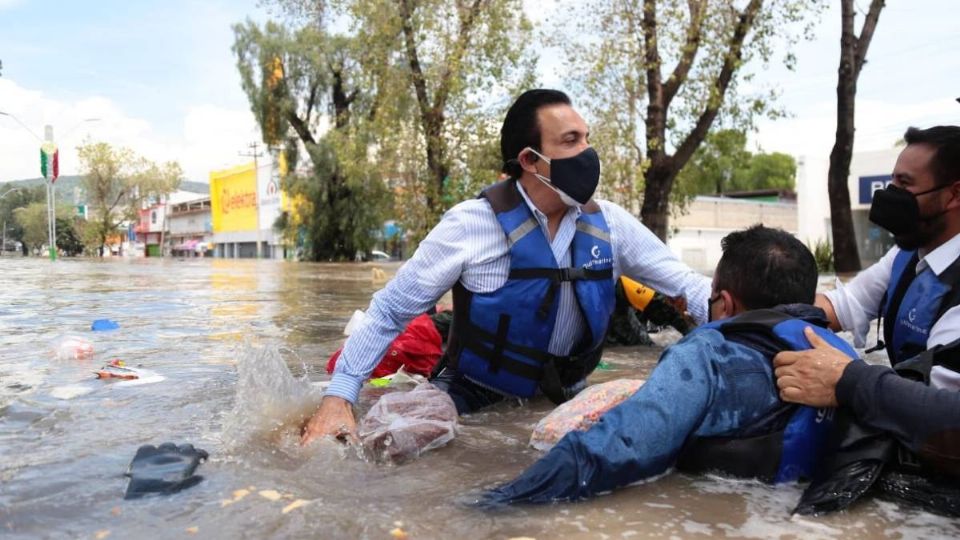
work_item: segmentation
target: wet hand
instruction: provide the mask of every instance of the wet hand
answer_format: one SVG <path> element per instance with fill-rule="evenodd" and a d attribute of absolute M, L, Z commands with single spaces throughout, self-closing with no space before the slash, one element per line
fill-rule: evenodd
<path fill-rule="evenodd" d="M 829 344 L 808 327 L 803 331 L 813 348 L 805 351 L 787 351 L 777 354 L 774 358 L 775 373 L 781 398 L 785 401 L 817 407 L 834 407 L 838 405 L 836 398 L 836 386 L 844 370 L 851 360 L 847 355 Z"/>
<path fill-rule="evenodd" d="M 354 417 L 351 403 L 341 398 L 333 396 L 328 396 L 323 398 L 319 407 L 312 417 L 303 427 L 301 439 L 301 445 L 306 445 L 318 438 L 329 436 L 333 437 L 343 442 L 358 443 L 357 426 Z"/>

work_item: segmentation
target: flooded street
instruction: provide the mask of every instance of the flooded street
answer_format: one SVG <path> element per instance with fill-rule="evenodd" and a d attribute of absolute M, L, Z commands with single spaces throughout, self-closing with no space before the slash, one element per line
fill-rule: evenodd
<path fill-rule="evenodd" d="M 960 534 L 957 522 L 888 502 L 869 500 L 845 514 L 823 519 L 790 518 L 801 488 L 676 474 L 584 503 L 484 512 L 467 505 L 477 491 L 511 478 L 541 454 L 527 445 L 534 424 L 551 409 L 549 402 L 507 403 L 461 419 L 461 432 L 451 444 L 402 466 L 380 465 L 362 460 L 355 453 L 328 441 L 302 449 L 297 443 L 298 418 L 316 403 L 325 373 L 327 357 L 342 343 L 342 329 L 355 309 L 366 309 L 371 294 L 383 285 L 371 279 L 373 266 L 223 260 L 49 261 L 39 259 L 1 258 L 0 273 L 0 537 L 9 538 L 392 538 L 390 531 L 400 527 L 409 538 L 697 538 L 957 538 Z M 199 467 L 203 482 L 178 494 L 124 501 L 125 469 L 141 444 L 190 443 L 211 453 L 209 461 Z M 597 372 L 594 381 L 647 375 L 661 348 L 616 348 L 604 356 L 613 369 Z M 114 358 L 159 373 L 165 380 L 139 385 L 95 379 L 92 372 Z M 91 340 L 95 354 L 89 359 L 57 359 L 51 344 L 70 334 Z M 90 332 L 94 319 L 113 319 L 121 328 L 107 332 Z M 364 389 L 364 411 L 384 390 Z M 678 335 L 656 336 L 661 345 Z M 384 265 L 389 276 L 397 267 Z"/>

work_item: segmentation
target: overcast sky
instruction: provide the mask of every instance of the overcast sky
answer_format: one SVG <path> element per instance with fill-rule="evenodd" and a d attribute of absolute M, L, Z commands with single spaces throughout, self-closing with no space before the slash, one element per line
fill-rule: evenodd
<path fill-rule="evenodd" d="M 267 15 L 255 0 L 197 0 L 64 2 L 49 0 L 0 0 L 0 59 L 4 64 L 0 83 L 0 110 L 16 115 L 35 134 L 42 137 L 44 124 L 52 124 L 61 149 L 61 174 L 77 173 L 75 147 L 87 137 L 129 147 L 152 160 L 178 160 L 190 180 L 207 181 L 210 170 L 235 165 L 245 160 L 237 154 L 260 137 L 239 82 L 231 49 L 233 39 L 231 25 L 248 17 L 263 21 Z M 861 151 L 890 147 L 909 125 L 960 124 L 960 54 L 960 3 L 956 0 L 887 0 L 859 83 L 856 148 Z M 761 124 L 751 143 L 768 151 L 783 151 L 797 156 L 829 154 L 834 132 L 836 74 L 839 45 L 839 9 L 834 6 L 823 15 L 815 41 L 797 45 L 798 69 L 791 73 L 775 66 L 762 76 L 783 89 L 781 102 L 794 117 Z M 37 141 L 12 118 L 0 116 L 0 181 L 39 176 Z M 554 9 L 564 9 L 564 2 L 527 1 L 530 17 L 540 20 Z M 560 84 L 556 61 L 548 57 L 541 60 L 541 78 L 546 85 Z M 97 122 L 82 122 L 87 118 L 100 118 Z"/>

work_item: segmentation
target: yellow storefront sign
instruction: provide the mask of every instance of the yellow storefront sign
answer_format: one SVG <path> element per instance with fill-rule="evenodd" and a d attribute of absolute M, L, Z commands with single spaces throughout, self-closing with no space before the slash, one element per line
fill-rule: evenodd
<path fill-rule="evenodd" d="M 210 171 L 210 184 L 212 223 L 213 233 L 230 232 L 257 231 L 257 180 L 255 166 L 253 162 L 247 164 L 219 171 Z"/>

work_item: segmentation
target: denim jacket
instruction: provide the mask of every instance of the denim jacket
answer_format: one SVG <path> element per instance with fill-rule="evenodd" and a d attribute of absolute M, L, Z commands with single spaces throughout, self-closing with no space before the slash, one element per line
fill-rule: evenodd
<path fill-rule="evenodd" d="M 700 327 L 666 350 L 645 384 L 632 396 L 605 414 L 586 432 L 570 432 L 544 456 L 513 481 L 488 493 L 485 500 L 493 504 L 519 501 L 544 502 L 555 500 L 576 500 L 663 473 L 673 466 L 684 443 L 692 436 L 748 435 L 750 425 L 780 405 L 770 358 L 756 349 L 728 340 L 716 329 Z"/>

